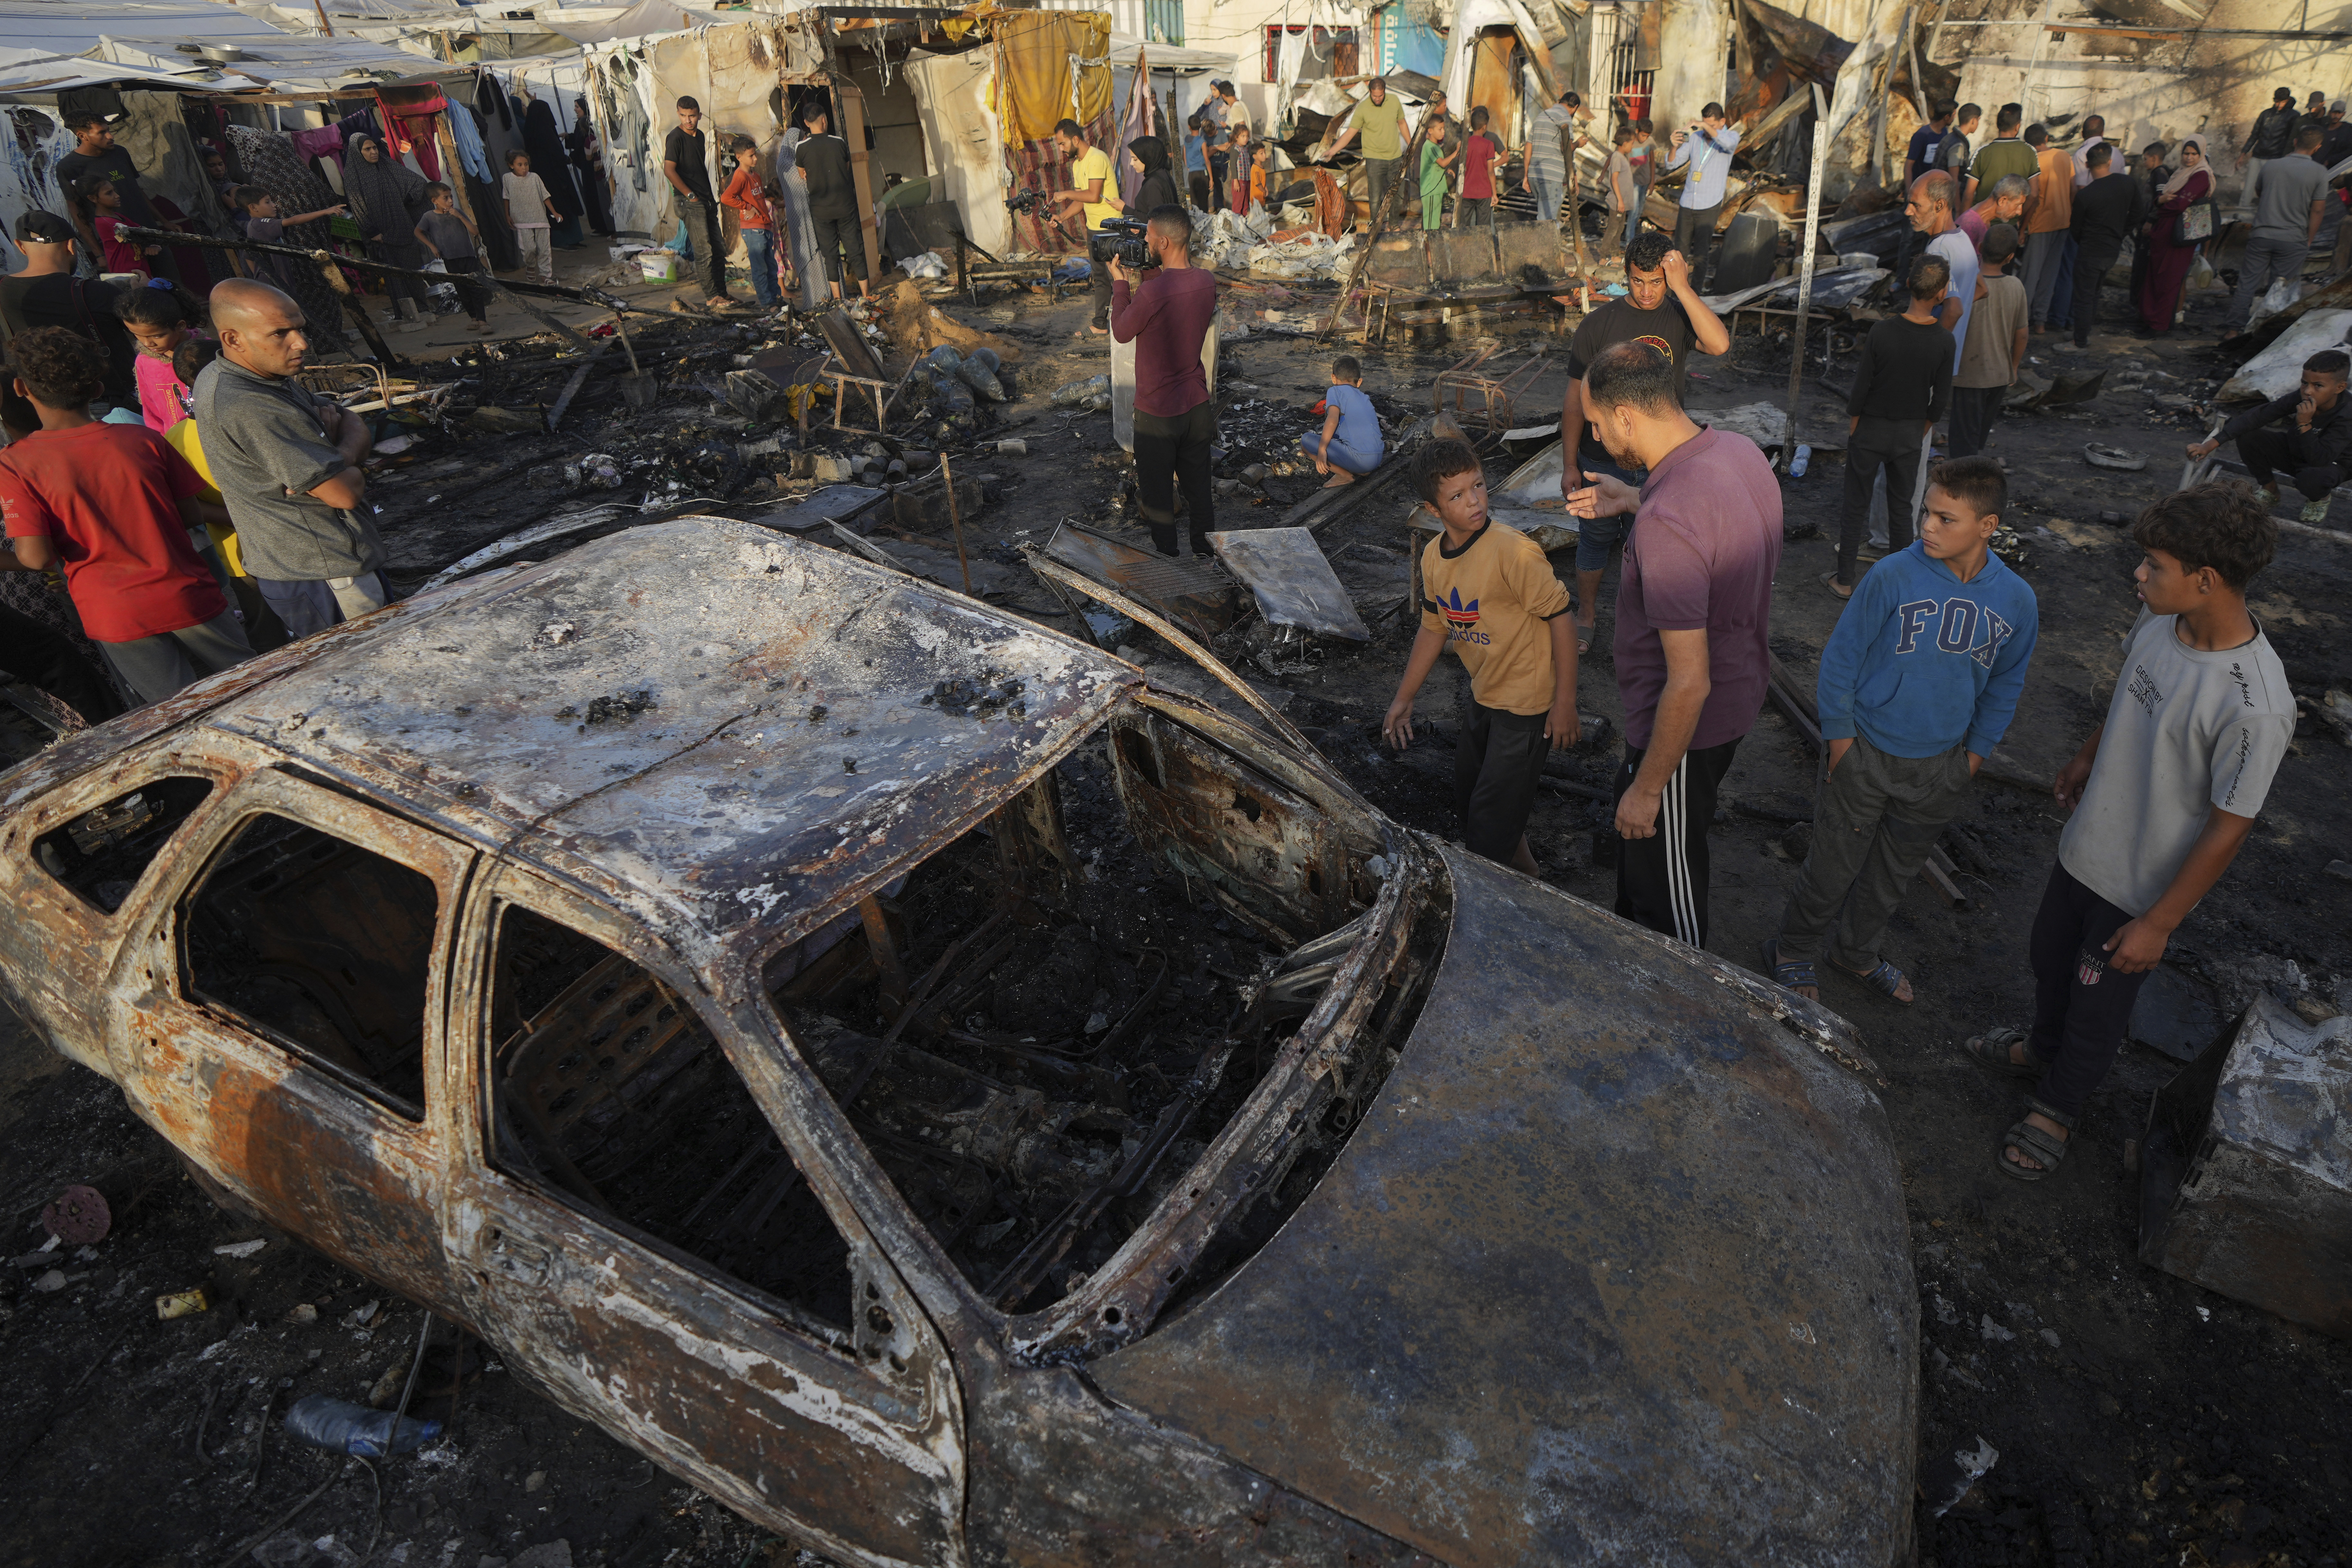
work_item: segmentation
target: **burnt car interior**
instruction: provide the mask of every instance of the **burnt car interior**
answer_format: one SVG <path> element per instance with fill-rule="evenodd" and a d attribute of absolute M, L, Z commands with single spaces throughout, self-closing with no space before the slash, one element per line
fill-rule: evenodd
<path fill-rule="evenodd" d="M 1156 710 L 1132 706 L 985 822 L 916 866 L 902 886 L 772 956 L 761 979 L 789 1033 L 906 1202 L 976 1290 L 1007 1312 L 1036 1311 L 1061 1299 L 1099 1268 L 1186 1175 L 1256 1088 L 1364 930 L 1380 885 L 1364 865 L 1382 848 L 1375 826 L 1337 796 L 1321 805 L 1247 759 Z M 1336 1078 L 1345 1090 L 1323 1100 L 1208 1251 L 1192 1261 L 1179 1308 L 1248 1258 L 1310 1190 L 1385 1075 L 1419 1007 L 1445 924 L 1423 915 L 1405 959 L 1371 982 L 1385 991 Z"/>
<path fill-rule="evenodd" d="M 506 1173 L 634 1232 L 658 1249 L 696 1260 L 763 1294 L 825 1342 L 845 1348 L 851 1294 L 846 1245 L 740 1079 L 691 1005 L 640 964 L 526 908 L 508 903 L 498 913 L 491 1002 L 490 1080 L 495 1118 L 494 1164 Z"/>
<path fill-rule="evenodd" d="M 188 816 L 212 794 L 213 782 L 202 777 L 173 776 L 156 779 L 78 816 L 34 841 L 33 854 L 45 871 L 98 909 L 110 914 L 121 907 L 160 850 Z"/>
<path fill-rule="evenodd" d="M 249 818 L 215 857 L 185 904 L 183 920 L 186 984 L 193 998 L 230 1013 L 369 1098 L 413 1121 L 423 1121 L 425 1008 L 439 900 L 432 879 L 364 847 L 286 817 L 265 814 Z"/>

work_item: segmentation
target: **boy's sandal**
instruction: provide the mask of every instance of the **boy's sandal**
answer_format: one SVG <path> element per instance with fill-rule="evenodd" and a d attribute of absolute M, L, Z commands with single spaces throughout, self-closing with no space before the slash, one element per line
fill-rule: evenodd
<path fill-rule="evenodd" d="M 2025 1032 L 2011 1026 L 2000 1026 L 1982 1036 L 1969 1038 L 1963 1046 L 1964 1053 L 1979 1066 L 2004 1076 L 2020 1079 L 2039 1079 L 2046 1067 L 2032 1054 Z M 2023 1047 L 2024 1062 L 2013 1061 L 2010 1052 L 2013 1046 Z"/>
<path fill-rule="evenodd" d="M 1859 973 L 1848 970 L 1848 973 L 1892 999 L 1901 1001 L 1900 990 L 1907 978 L 1903 972 L 1888 961 L 1882 959 L 1874 969 L 1866 973 Z"/>
<path fill-rule="evenodd" d="M 1822 574 L 1820 580 L 1835 596 L 1842 600 L 1850 599 L 1853 591 L 1853 587 L 1841 582 L 1834 571 Z"/>
<path fill-rule="evenodd" d="M 2004 1173 L 2021 1181 L 2034 1182 L 2049 1178 L 2062 1165 L 2072 1145 L 2072 1137 L 2056 1139 L 2021 1117 L 2006 1133 L 1995 1160 Z M 2027 1100 L 2028 1116 L 2037 1113 L 2059 1124 L 2072 1133 L 2076 1121 L 2037 1100 Z M 2023 1165 L 2008 1157 L 2012 1149 L 2034 1161 L 2039 1169 Z"/>
<path fill-rule="evenodd" d="M 1800 987 L 1819 987 L 1814 963 L 1807 960 L 1780 961 L 1778 956 L 1778 937 L 1764 940 L 1760 947 L 1767 973 L 1775 984 L 1793 991 Z"/>

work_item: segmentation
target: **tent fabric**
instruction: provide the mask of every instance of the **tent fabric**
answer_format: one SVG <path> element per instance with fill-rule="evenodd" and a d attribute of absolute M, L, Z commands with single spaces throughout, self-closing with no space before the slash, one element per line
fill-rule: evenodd
<path fill-rule="evenodd" d="M 124 93 L 125 119 L 115 127 L 115 136 L 140 172 L 142 187 L 151 194 L 163 196 L 194 220 L 196 233 L 218 234 L 229 216 L 213 188 L 182 111 L 182 94 L 164 91 L 131 91 Z M 202 278 L 187 280 L 201 290 Z"/>
<path fill-rule="evenodd" d="M 709 12 L 690 10 L 673 0 L 636 0 L 636 4 L 600 19 L 596 15 L 603 7 L 579 7 L 572 13 L 541 9 L 534 13 L 537 21 L 578 44 L 596 44 L 679 32 L 716 24 L 722 19 Z"/>
<path fill-rule="evenodd" d="M 978 49 L 953 55 L 914 54 L 902 65 L 917 100 L 927 163 L 932 172 L 934 193 L 956 203 L 966 236 L 977 246 L 1001 258 L 1013 247 L 1013 232 L 1005 203 L 1006 158 L 994 102 L 994 50 Z"/>
<path fill-rule="evenodd" d="M 1102 13 L 1021 12 L 1001 15 L 994 22 L 999 118 L 1007 146 L 1046 141 L 1060 120 L 1073 117 L 1084 126 L 1113 113 L 1111 73 L 1107 64 L 1109 38 L 1108 16 Z M 1074 70 L 1073 60 L 1094 63 Z"/>

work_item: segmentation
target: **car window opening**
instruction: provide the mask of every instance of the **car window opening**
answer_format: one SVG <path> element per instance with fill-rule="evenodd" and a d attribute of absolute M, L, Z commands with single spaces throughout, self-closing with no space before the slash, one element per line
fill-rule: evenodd
<path fill-rule="evenodd" d="M 246 823 L 214 861 L 187 908 L 184 924 L 188 984 L 195 998 L 232 1011 L 345 1084 L 412 1121 L 423 1120 L 425 1004 L 438 910 L 438 894 L 431 879 L 360 846 L 280 816 L 261 815 Z"/>
<path fill-rule="evenodd" d="M 76 816 L 32 842 L 33 854 L 45 871 L 102 911 L 113 913 L 128 898 L 159 851 L 190 814 L 210 795 L 214 783 L 203 777 L 165 777 L 149 782 Z"/>
<path fill-rule="evenodd" d="M 508 1174 L 624 1225 L 784 1305 L 790 1315 L 845 1331 L 850 1321 L 848 1247 L 733 1067 L 691 1005 L 642 965 L 528 909 L 507 904 L 499 917 L 491 992 L 490 1081 L 497 1124 L 492 1163 Z"/>
<path fill-rule="evenodd" d="M 776 955 L 762 979 L 791 1035 L 898 1191 L 973 1287 L 1007 1312 L 1038 1311 L 1062 1299 L 1102 1266 L 1195 1166 L 1334 980 L 1380 889 L 1364 867 L 1378 841 L 1200 734 L 1149 710 L 1129 710 L 978 828 L 916 867 L 898 892 Z M 1238 1267 L 1309 1192 L 1388 1069 L 1418 1007 L 1425 954 L 1391 973 L 1389 989 L 1348 1058 L 1347 1097 L 1302 1118 L 1281 1161 L 1186 1277 L 1192 1284 Z"/>

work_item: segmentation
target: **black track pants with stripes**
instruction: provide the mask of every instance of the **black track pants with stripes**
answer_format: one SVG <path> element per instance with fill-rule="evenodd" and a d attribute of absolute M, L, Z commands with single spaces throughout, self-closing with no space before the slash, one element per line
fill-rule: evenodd
<path fill-rule="evenodd" d="M 1706 834 L 1714 816 L 1719 785 L 1729 769 L 1739 741 L 1688 752 L 1668 781 L 1662 795 L 1656 833 L 1651 837 L 1620 841 L 1615 913 L 1696 947 L 1705 948 L 1707 934 L 1709 868 Z M 1644 752 L 1629 747 L 1616 781 L 1615 793 L 1621 798 L 1639 772 Z"/>

